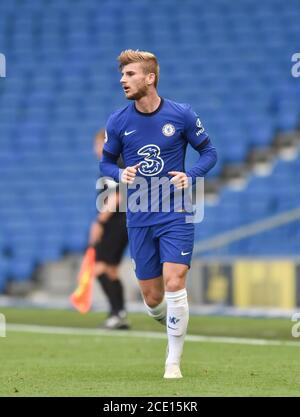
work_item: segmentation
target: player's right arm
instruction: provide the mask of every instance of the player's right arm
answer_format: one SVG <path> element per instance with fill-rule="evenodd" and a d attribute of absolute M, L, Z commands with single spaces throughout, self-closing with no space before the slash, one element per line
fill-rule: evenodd
<path fill-rule="evenodd" d="M 118 182 L 120 181 L 125 184 L 131 184 L 134 182 L 139 164 L 132 166 L 127 167 L 124 169 L 119 169 L 117 163 L 118 157 L 112 154 L 110 154 L 104 151 L 103 156 L 100 162 L 100 170 L 103 176 L 112 178 Z"/>
<path fill-rule="evenodd" d="M 118 182 L 120 181 L 125 184 L 131 184 L 134 182 L 139 164 L 132 166 L 127 167 L 124 169 L 120 169 L 117 164 L 118 159 L 120 155 L 122 148 L 121 138 L 119 136 L 115 131 L 113 123 L 114 123 L 113 116 L 111 116 L 107 123 L 105 135 L 105 142 L 103 150 L 103 155 L 100 162 L 100 170 L 103 176 L 112 178 Z"/>
<path fill-rule="evenodd" d="M 103 150 L 103 154 L 99 164 L 100 170 L 102 176 L 111 178 L 117 182 L 119 182 L 121 176 L 122 170 L 118 166 L 117 162 L 119 157 L 121 153 L 122 147 L 121 139 L 115 130 L 114 125 L 114 119 L 113 114 L 108 120 L 105 132 L 105 137 Z"/>
<path fill-rule="evenodd" d="M 121 182 L 125 184 L 131 184 L 134 182 L 137 172 L 140 163 L 137 164 L 126 168 L 122 170 L 120 180 L 121 178 Z"/>

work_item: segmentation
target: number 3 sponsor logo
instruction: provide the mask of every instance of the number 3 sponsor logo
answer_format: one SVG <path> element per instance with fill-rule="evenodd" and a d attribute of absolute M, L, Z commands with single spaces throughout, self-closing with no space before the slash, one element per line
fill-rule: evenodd
<path fill-rule="evenodd" d="M 137 154 L 144 157 L 144 158 L 139 167 L 138 170 L 142 175 L 148 176 L 152 176 L 156 175 L 161 172 L 164 166 L 164 162 L 160 155 L 160 148 L 156 145 L 150 144 L 144 146 L 138 150 Z"/>

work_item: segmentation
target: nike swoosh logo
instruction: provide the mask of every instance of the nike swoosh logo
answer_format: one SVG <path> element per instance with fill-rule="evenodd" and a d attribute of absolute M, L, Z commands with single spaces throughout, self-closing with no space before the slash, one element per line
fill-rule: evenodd
<path fill-rule="evenodd" d="M 128 132 L 126 131 L 125 130 L 124 135 L 127 136 L 137 131 L 135 130 L 133 130 Z"/>
<path fill-rule="evenodd" d="M 182 250 L 181 255 L 184 256 L 191 253 L 192 252 L 183 252 Z"/>
<path fill-rule="evenodd" d="M 175 328 L 173 328 L 168 325 L 167 327 L 170 329 L 174 330 L 178 330 Z"/>

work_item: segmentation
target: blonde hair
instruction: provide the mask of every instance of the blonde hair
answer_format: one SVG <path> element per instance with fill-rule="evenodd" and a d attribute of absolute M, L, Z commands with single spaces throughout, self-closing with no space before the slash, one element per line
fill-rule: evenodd
<path fill-rule="evenodd" d="M 155 80 L 154 84 L 156 88 L 158 83 L 159 77 L 159 65 L 156 57 L 153 53 L 145 51 L 133 50 L 129 49 L 121 52 L 122 53 L 118 56 L 119 66 L 120 70 L 122 70 L 124 66 L 133 63 L 141 63 L 146 74 L 151 73 L 155 73 Z"/>

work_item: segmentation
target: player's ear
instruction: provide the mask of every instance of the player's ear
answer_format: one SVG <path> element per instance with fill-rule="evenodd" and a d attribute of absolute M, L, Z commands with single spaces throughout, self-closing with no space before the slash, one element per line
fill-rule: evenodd
<path fill-rule="evenodd" d="M 156 77 L 154 73 L 151 73 L 147 74 L 147 85 L 151 86 L 150 85 L 155 83 L 155 77 Z"/>

